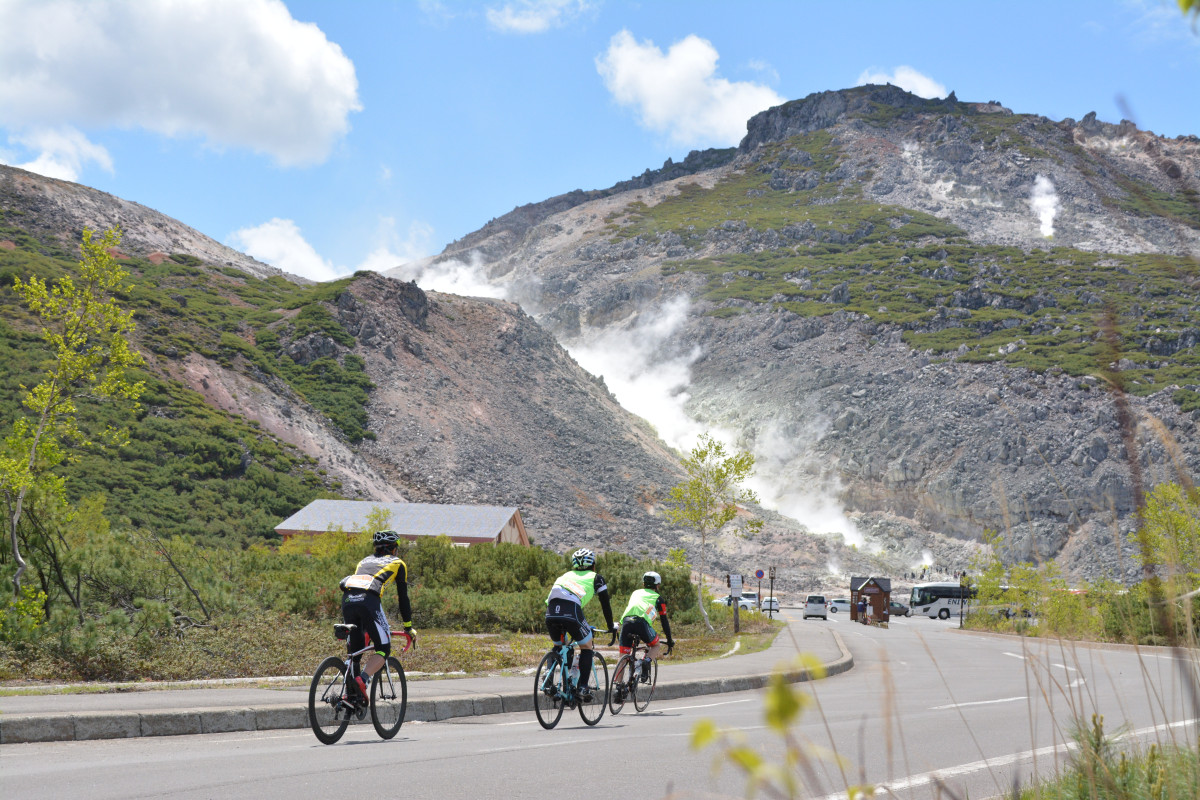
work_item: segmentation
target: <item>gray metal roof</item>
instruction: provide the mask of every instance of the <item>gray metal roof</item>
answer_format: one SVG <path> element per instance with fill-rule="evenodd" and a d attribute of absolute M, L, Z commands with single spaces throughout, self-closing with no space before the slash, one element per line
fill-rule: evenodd
<path fill-rule="evenodd" d="M 874 581 L 880 588 L 884 592 L 891 592 L 891 579 L 873 576 L 868 577 L 852 577 L 850 583 L 851 591 L 856 591 L 869 581 Z"/>
<path fill-rule="evenodd" d="M 384 502 L 341 500 L 314 500 L 308 505 L 276 526 L 277 531 L 300 531 L 323 532 L 339 528 L 345 531 L 365 529 L 370 514 L 381 507 L 392 513 L 387 526 L 405 535 L 495 538 L 518 511 L 517 507 Z"/>

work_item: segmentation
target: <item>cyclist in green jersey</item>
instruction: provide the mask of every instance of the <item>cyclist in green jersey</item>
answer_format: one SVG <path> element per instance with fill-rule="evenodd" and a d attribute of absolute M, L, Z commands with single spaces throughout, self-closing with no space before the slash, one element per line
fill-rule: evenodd
<path fill-rule="evenodd" d="M 666 645 L 670 648 L 674 647 L 665 605 L 661 598 L 661 577 L 658 572 L 650 571 L 643 575 L 644 588 L 633 592 L 622 616 L 622 626 L 620 638 L 620 654 L 626 654 L 632 652 L 635 635 L 647 644 L 648 652 L 641 665 L 643 679 L 648 680 L 651 661 L 660 657 L 662 652 L 662 643 L 652 624 L 655 618 L 661 618 L 663 630 L 666 637 Z"/>
<path fill-rule="evenodd" d="M 547 598 L 546 626 L 550 638 L 557 644 L 565 643 L 565 637 L 568 633 L 579 645 L 577 696 L 586 702 L 591 701 L 591 688 L 587 684 L 593 659 L 593 633 L 583 613 L 583 607 L 595 596 L 600 600 L 608 630 L 615 632 L 608 589 L 605 579 L 592 570 L 595 564 L 595 555 L 590 549 L 582 548 L 572 554 L 572 570 L 559 577 L 555 582 Z"/>

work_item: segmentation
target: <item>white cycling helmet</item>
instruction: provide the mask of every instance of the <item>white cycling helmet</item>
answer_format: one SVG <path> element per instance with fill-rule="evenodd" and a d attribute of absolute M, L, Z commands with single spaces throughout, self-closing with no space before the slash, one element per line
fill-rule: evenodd
<path fill-rule="evenodd" d="M 656 589 L 661 586 L 662 580 L 660 574 L 654 571 L 649 571 L 643 574 L 643 582 L 644 588 L 651 589 Z"/>
<path fill-rule="evenodd" d="M 594 552 L 586 548 L 582 548 L 573 553 L 571 563 L 573 569 L 589 569 L 594 567 L 596 559 Z"/>

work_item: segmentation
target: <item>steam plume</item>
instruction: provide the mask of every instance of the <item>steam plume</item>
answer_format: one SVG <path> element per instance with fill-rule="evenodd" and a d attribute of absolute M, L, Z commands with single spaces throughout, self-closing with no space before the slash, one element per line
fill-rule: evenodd
<path fill-rule="evenodd" d="M 1060 209 L 1060 202 L 1053 183 L 1050 179 L 1038 173 L 1033 186 L 1030 201 L 1031 208 L 1039 220 L 1042 235 L 1051 238 L 1054 234 L 1053 222 Z"/>

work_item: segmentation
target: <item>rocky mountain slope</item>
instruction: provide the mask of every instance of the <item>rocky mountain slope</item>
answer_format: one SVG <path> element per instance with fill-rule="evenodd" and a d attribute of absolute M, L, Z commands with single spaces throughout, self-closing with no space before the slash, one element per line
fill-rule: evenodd
<path fill-rule="evenodd" d="M 1200 413 L 1200 310 L 1196 256 L 1200 253 L 1200 138 L 1165 139 L 1125 122 L 1050 120 L 989 103 L 925 100 L 888 85 L 817 94 L 756 115 L 736 153 L 692 154 L 688 162 L 713 165 L 679 177 L 670 164 L 625 189 L 571 194 L 515 210 L 456 243 L 421 269 L 451 260 L 475 263 L 575 353 L 618 331 L 635 337 L 659 324 L 642 368 L 683 367 L 684 377 L 669 390 L 695 428 L 719 430 L 758 454 L 770 500 L 816 530 L 838 531 L 892 555 L 966 565 L 945 537 L 977 542 L 987 530 L 1002 532 L 1009 558 L 1059 559 L 1072 576 L 1136 576 L 1125 539 L 1139 489 L 1194 474 L 1200 455 L 1194 424 Z M 1128 393 L 1134 428 L 1120 429 L 1116 386 Z M 844 511 L 838 520 L 808 510 L 832 505 Z M 687 313 L 662 327 L 681 302 Z"/>
<path fill-rule="evenodd" d="M 659 514 L 662 494 L 681 477 L 677 459 L 645 422 L 623 410 L 601 380 L 581 369 L 546 330 L 514 303 L 425 292 L 414 284 L 368 273 L 313 287 L 234 253 L 158 212 L 82 187 L 0 166 L 0 273 L 54 275 L 72 262 L 81 228 L 120 223 L 125 233 L 119 257 L 132 273 L 137 343 L 159 383 L 133 424 L 132 441 L 119 460 L 139 465 L 130 475 L 89 461 L 78 467 L 103 476 L 69 483 L 123 498 L 109 506 L 139 525 L 153 526 L 167 513 L 178 528 L 236 541 L 270 534 L 270 526 L 295 508 L 259 508 L 251 521 L 205 519 L 214 492 L 264 498 L 289 475 L 303 479 L 311 494 L 368 499 L 518 505 L 534 541 L 558 552 L 583 545 L 662 557 L 686 541 Z M 713 570 L 747 568 L 743 558 L 778 550 L 784 585 L 798 589 L 824 577 L 830 560 L 873 572 L 882 561 L 836 542 L 811 542 L 796 522 L 771 514 L 766 529 L 753 543 L 731 536 L 714 544 Z M 30 323 L 5 287 L 0 346 L 20 341 Z M 5 382 L 19 380 L 38 363 L 27 345 L 0 370 Z M 201 443 L 188 439 L 188 427 L 203 427 L 217 437 Z M 215 412 L 196 422 L 188 403 L 203 402 Z M 161 438 L 163 420 L 177 421 L 172 439 Z"/>

